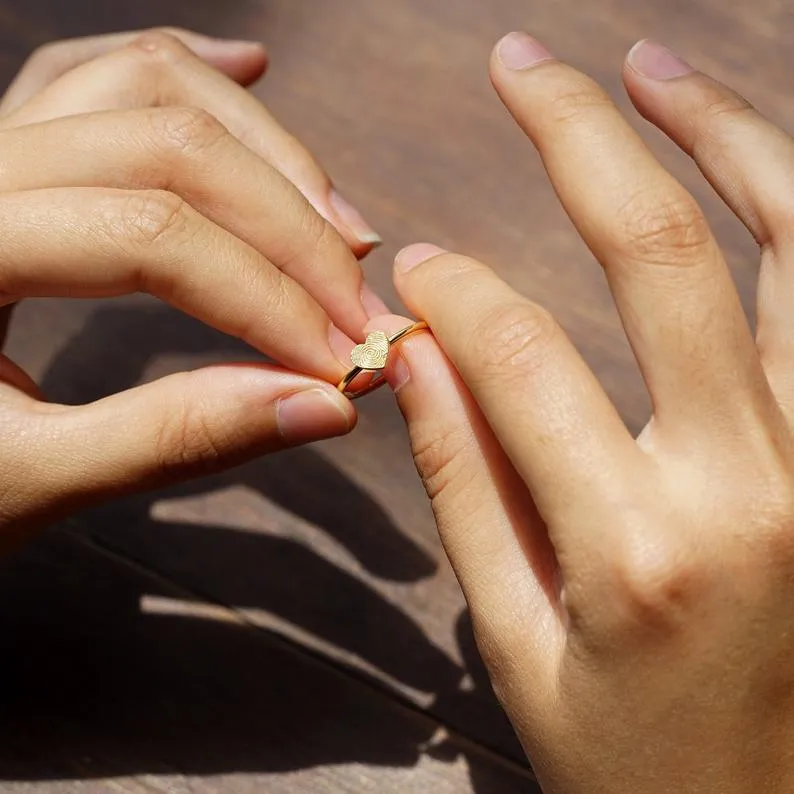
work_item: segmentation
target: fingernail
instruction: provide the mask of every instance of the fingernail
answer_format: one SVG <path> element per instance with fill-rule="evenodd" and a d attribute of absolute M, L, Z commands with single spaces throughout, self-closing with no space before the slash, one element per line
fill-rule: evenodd
<path fill-rule="evenodd" d="M 392 313 L 382 299 L 378 296 L 366 282 L 364 282 L 361 289 L 361 301 L 367 315 L 370 319 Z"/>
<path fill-rule="evenodd" d="M 261 41 L 232 39 L 213 37 L 201 37 L 197 46 L 202 50 L 206 51 L 208 49 L 213 52 L 220 54 L 228 53 L 229 50 L 236 50 L 241 51 L 245 50 L 252 51 L 257 50 L 261 51 L 265 49 L 264 45 Z"/>
<path fill-rule="evenodd" d="M 220 40 L 222 41 L 226 41 L 229 45 L 251 47 L 264 48 L 264 44 L 262 42 L 254 40 L 248 40 L 230 39 Z"/>
<path fill-rule="evenodd" d="M 334 189 L 330 195 L 330 202 L 338 218 L 360 242 L 376 248 L 384 242 L 380 236 L 365 220 L 359 211 L 354 207 Z"/>
<path fill-rule="evenodd" d="M 262 42 L 253 40 L 223 39 L 216 38 L 212 40 L 220 46 L 240 48 L 241 49 L 258 49 L 262 50 L 266 47 Z"/>
<path fill-rule="evenodd" d="M 504 37 L 497 46 L 497 55 L 502 64 L 508 69 L 517 71 L 529 68 L 539 63 L 553 59 L 552 55 L 538 40 L 523 32 L 513 32 Z"/>
<path fill-rule="evenodd" d="M 410 379 L 410 371 L 402 356 L 397 356 L 392 365 L 385 374 L 388 382 L 394 393 L 397 393 Z"/>
<path fill-rule="evenodd" d="M 658 80 L 669 80 L 690 74 L 695 70 L 689 64 L 666 47 L 652 40 L 644 40 L 639 42 L 632 48 L 627 57 L 630 66 L 640 74 L 648 78 Z"/>
<path fill-rule="evenodd" d="M 344 367 L 349 368 L 351 364 L 350 356 L 355 344 L 349 337 L 332 323 L 329 328 L 329 345 L 332 351 Z"/>
<path fill-rule="evenodd" d="M 292 394 L 279 400 L 276 409 L 278 430 L 283 439 L 290 444 L 299 444 L 343 434 L 349 431 L 352 425 L 349 414 L 349 407 L 341 395 L 337 396 L 329 391 L 318 388 Z"/>
<path fill-rule="evenodd" d="M 395 259 L 395 267 L 396 271 L 403 274 L 408 272 L 429 259 L 448 252 L 443 249 L 432 244 L 425 243 L 421 243 L 406 247 L 398 253 Z"/>

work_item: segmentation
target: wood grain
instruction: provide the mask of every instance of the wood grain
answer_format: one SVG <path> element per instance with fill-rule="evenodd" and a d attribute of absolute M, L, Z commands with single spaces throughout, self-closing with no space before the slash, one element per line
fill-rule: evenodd
<path fill-rule="evenodd" d="M 211 604 L 61 531 L 41 539 L 0 569 L 0 624 L 4 638 L 0 735 L 0 788 L 5 792 L 197 792 L 315 792 L 319 790 L 453 792 L 473 790 L 517 792 L 533 790 L 526 772 L 440 728 L 438 723 L 305 652 L 248 625 L 233 612 Z"/>
<path fill-rule="evenodd" d="M 9 792 L 180 791 L 533 791 L 520 749 L 492 696 L 476 655 L 455 579 L 444 560 L 421 486 L 416 480 L 401 420 L 388 393 L 379 393 L 361 404 L 361 424 L 352 437 L 265 460 L 213 479 L 117 503 L 84 515 L 62 536 L 55 532 L 7 564 L 1 576 L 0 627 L 14 651 L 4 681 L 23 682 L 6 693 L 1 719 L 0 790 Z M 512 284 L 553 311 L 590 362 L 633 431 L 647 418 L 648 401 L 600 272 L 554 198 L 537 157 L 500 105 L 486 77 L 492 42 L 510 29 L 528 28 L 610 90 L 665 165 L 700 199 L 724 247 L 748 311 L 752 316 L 757 257 L 754 244 L 686 159 L 631 112 L 620 85 L 620 62 L 635 39 L 654 35 L 745 94 L 776 121 L 794 129 L 791 4 L 773 0 L 742 4 L 708 0 L 637 3 L 633 0 L 526 2 L 515 0 L 374 3 L 363 0 L 180 0 L 98 4 L 82 0 L 0 1 L 0 76 L 10 79 L 29 48 L 52 37 L 173 23 L 268 43 L 273 66 L 256 93 L 318 155 L 345 194 L 362 209 L 387 241 L 364 265 L 370 281 L 397 307 L 389 276 L 393 254 L 405 244 L 425 239 L 489 261 Z M 146 299 L 30 302 L 17 309 L 8 348 L 57 401 L 80 402 L 198 363 L 253 355 L 242 346 Z M 154 595 L 158 608 L 213 615 L 209 620 L 141 612 L 141 597 Z"/>

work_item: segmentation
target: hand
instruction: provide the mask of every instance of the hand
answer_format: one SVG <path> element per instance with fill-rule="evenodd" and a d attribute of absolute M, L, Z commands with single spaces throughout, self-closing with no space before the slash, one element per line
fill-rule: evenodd
<path fill-rule="evenodd" d="M 295 184 L 323 218 L 331 222 L 358 256 L 363 256 L 382 241 L 356 209 L 334 189 L 328 176 L 302 144 L 280 126 L 261 103 L 234 81 L 246 87 L 263 75 L 267 65 L 267 54 L 261 44 L 214 39 L 181 29 L 163 29 L 145 33 L 133 32 L 54 42 L 43 46 L 30 57 L 0 103 L 0 115 L 14 114 L 11 124 L 18 126 L 64 116 L 102 111 L 174 105 L 201 108 L 222 122 L 240 140 Z"/>
<path fill-rule="evenodd" d="M 632 438 L 594 376 L 550 315 L 505 285 L 490 269 L 475 261 L 425 245 L 409 248 L 396 259 L 396 285 L 411 311 L 429 322 L 440 349 L 428 334 L 407 338 L 389 375 L 409 425 L 416 462 L 432 501 L 440 533 L 469 602 L 480 647 L 495 686 L 547 793 L 782 792 L 794 789 L 790 749 L 794 726 L 794 257 L 790 220 L 794 206 L 794 142 L 736 95 L 654 43 L 638 44 L 626 63 L 624 79 L 636 107 L 689 153 L 762 247 L 757 340 L 753 337 L 723 257 L 695 200 L 657 163 L 599 86 L 520 33 L 502 41 L 492 61 L 492 78 L 505 103 L 538 149 L 566 211 L 604 269 L 653 402 L 653 418 L 636 441 Z"/>
<path fill-rule="evenodd" d="M 241 338 L 288 368 L 232 364 L 176 375 L 90 405 L 72 408 L 43 403 L 34 383 L 6 357 L 0 356 L 0 422 L 3 444 L 0 460 L 0 546 L 8 545 L 31 526 L 91 500 L 194 475 L 287 446 L 347 432 L 355 423 L 355 411 L 332 385 L 346 372 L 349 352 L 370 315 L 383 313 L 383 303 L 365 286 L 351 246 L 363 254 L 373 243 L 341 217 L 328 179 L 301 146 L 285 133 L 250 94 L 195 54 L 187 44 L 242 81 L 256 77 L 266 65 L 262 48 L 157 32 L 55 45 L 32 60 L 10 92 L 0 124 L 0 235 L 4 241 L 0 271 L 0 307 L 31 296 L 101 297 L 145 290 L 225 332 Z M 321 216 L 333 217 L 337 229 Z"/>

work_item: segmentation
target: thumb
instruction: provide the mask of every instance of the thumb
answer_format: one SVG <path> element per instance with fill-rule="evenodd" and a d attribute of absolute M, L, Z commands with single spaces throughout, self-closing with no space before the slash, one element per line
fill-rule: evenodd
<path fill-rule="evenodd" d="M 25 469 L 45 490 L 41 504 L 47 513 L 61 513 L 101 498 L 162 485 L 227 468 L 266 453 L 349 432 L 357 420 L 352 404 L 327 383 L 270 366 L 245 364 L 215 366 L 171 376 L 76 409 L 54 406 L 36 420 L 37 427 Z"/>

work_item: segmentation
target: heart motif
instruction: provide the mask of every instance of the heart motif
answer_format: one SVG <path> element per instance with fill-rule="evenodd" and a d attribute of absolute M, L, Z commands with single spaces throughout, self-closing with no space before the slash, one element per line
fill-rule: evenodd
<path fill-rule="evenodd" d="M 381 370 L 387 365 L 389 350 L 389 339 L 383 330 L 377 330 L 368 334 L 365 343 L 358 345 L 351 351 L 351 360 L 354 366 L 364 370 Z"/>

